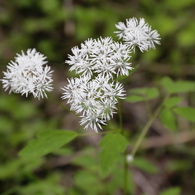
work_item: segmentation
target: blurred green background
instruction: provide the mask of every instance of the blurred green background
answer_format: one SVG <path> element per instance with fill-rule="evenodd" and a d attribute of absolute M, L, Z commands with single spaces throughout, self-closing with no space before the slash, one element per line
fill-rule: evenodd
<path fill-rule="evenodd" d="M 0 76 L 2 77 L 7 65 L 21 50 L 25 51 L 29 48 L 35 48 L 46 56 L 54 72 L 54 88 L 53 96 L 60 100 L 61 88 L 66 83 L 66 79 L 69 75 L 68 70 L 69 66 L 64 63 L 73 46 L 80 45 L 80 43 L 89 38 L 112 36 L 116 41 L 115 24 L 121 21 L 125 22 L 126 18 L 137 17 L 143 17 L 151 25 L 153 29 L 157 29 L 161 37 L 161 44 L 154 50 L 144 53 L 137 52 L 133 58 L 133 67 L 139 63 L 140 67 L 126 82 L 127 86 L 134 87 L 152 86 L 165 76 L 169 76 L 173 79 L 195 80 L 195 0 L 189 0 L 82 0 L 20 0 L 14 1 L 0 0 Z M 31 160 L 18 158 L 18 153 L 38 132 L 56 129 L 75 129 L 83 131 L 79 126 L 77 117 L 65 112 L 49 100 L 35 100 L 30 97 L 26 98 L 16 94 L 9 95 L 0 88 L 0 195 L 60 195 L 64 194 L 71 195 L 87 194 L 92 195 L 121 194 L 121 182 L 116 173 L 107 182 L 107 188 L 105 184 L 106 179 L 97 173 L 98 160 L 96 148 L 101 135 L 81 139 L 43 158 Z M 134 195 L 148 194 L 157 195 L 164 190 L 171 189 L 163 194 L 180 195 L 191 195 L 195 194 L 194 148 L 195 142 L 191 141 L 190 143 L 173 146 L 158 147 L 144 150 L 140 153 L 140 160 L 131 174 L 134 182 L 130 184 L 130 192 Z M 143 115 L 143 106 L 130 105 L 124 113 L 124 121 L 127 131 L 133 129 L 129 134 L 136 137 L 139 132 L 139 121 L 144 121 L 147 114 Z M 189 102 L 194 106 L 193 95 Z M 190 124 L 183 123 L 184 130 Z M 151 130 L 151 135 L 157 132 Z M 138 114 L 133 116 L 134 112 Z M 100 188 L 96 189 L 98 184 Z"/>

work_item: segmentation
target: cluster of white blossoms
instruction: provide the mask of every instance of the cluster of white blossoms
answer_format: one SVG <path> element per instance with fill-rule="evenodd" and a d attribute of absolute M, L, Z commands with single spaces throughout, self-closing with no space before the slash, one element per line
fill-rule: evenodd
<path fill-rule="evenodd" d="M 77 74 L 90 77 L 95 75 L 94 74 L 108 75 L 112 78 L 113 74 L 120 75 L 124 75 L 128 76 L 129 74 L 129 70 L 132 70 L 131 63 L 129 62 L 130 56 L 130 50 L 129 50 L 127 45 L 121 44 L 123 43 L 114 42 L 111 37 L 101 38 L 101 37 L 98 39 L 90 39 L 81 44 L 81 48 L 76 47 L 72 48 L 72 50 L 73 56 L 69 54 L 69 60 L 65 61 L 70 65 L 71 65 L 70 71 L 71 71 L 75 70 Z"/>
<path fill-rule="evenodd" d="M 17 54 L 17 57 L 15 57 L 15 62 L 12 61 L 8 64 L 6 72 L 3 72 L 4 76 L 1 80 L 3 84 L 3 89 L 4 87 L 6 91 L 7 90 L 9 89 L 9 93 L 13 92 L 16 93 L 21 93 L 21 95 L 25 95 L 28 96 L 28 94 L 32 93 L 34 97 L 39 99 L 45 97 L 47 97 L 46 91 L 50 92 L 51 91 L 53 90 L 52 83 L 52 72 L 54 71 L 50 71 L 50 67 L 46 65 L 44 65 L 48 62 L 44 60 L 47 58 L 42 54 L 38 53 L 35 49 L 28 49 L 26 54 L 22 51 L 21 55 Z"/>
<path fill-rule="evenodd" d="M 118 22 L 120 23 L 116 24 L 116 28 L 120 30 L 118 31 L 116 31 L 118 37 L 124 41 L 130 48 L 131 49 L 135 50 L 136 45 L 143 53 L 143 51 L 147 51 L 149 49 L 155 49 L 155 44 L 160 44 L 160 36 L 156 30 L 152 30 L 150 26 L 146 23 L 144 18 L 140 18 L 139 22 L 136 18 L 131 18 L 126 20 L 126 24 L 122 22 Z"/>
<path fill-rule="evenodd" d="M 69 55 L 66 61 L 67 64 L 71 65 L 70 71 L 75 71 L 80 77 L 68 79 L 68 84 L 63 89 L 64 93 L 63 94 L 62 99 L 67 99 L 67 101 L 70 105 L 70 109 L 80 115 L 81 119 L 80 124 L 85 125 L 85 129 L 91 128 L 98 133 L 98 129 L 102 129 L 102 125 L 105 125 L 107 121 L 112 118 L 117 109 L 116 105 L 119 99 L 125 99 L 125 91 L 123 85 L 120 83 L 113 80 L 120 76 L 128 76 L 132 69 L 130 61 L 130 55 L 137 45 L 142 52 L 151 48 L 155 49 L 154 43 L 160 44 L 158 31 L 154 30 L 152 31 L 150 26 L 149 26 L 142 17 L 139 22 L 135 17 L 126 21 L 126 25 L 120 21 L 116 26 L 120 31 L 117 31 L 119 39 L 123 39 L 124 43 L 114 42 L 111 37 L 95 39 L 89 39 L 82 43 L 80 48 L 77 46 L 72 48 L 73 55 Z"/>
<path fill-rule="evenodd" d="M 159 40 L 160 40 L 158 32 L 150 27 L 142 17 L 139 21 L 135 18 L 125 20 L 127 24 L 120 22 L 115 26 L 120 30 L 115 32 L 119 38 L 123 40 L 123 43 L 115 41 L 110 37 L 95 39 L 89 39 L 82 43 L 80 48 L 76 46 L 72 50 L 73 55 L 68 55 L 68 60 L 65 62 L 70 65 L 70 71 L 74 71 L 79 77 L 68 79 L 68 84 L 62 88 L 62 99 L 67 99 L 67 101 L 70 105 L 70 110 L 75 111 L 81 118 L 80 124 L 85 126 L 85 129 L 91 128 L 98 133 L 98 129 L 102 129 L 102 125 L 106 125 L 106 122 L 112 118 L 117 109 L 116 105 L 119 99 L 125 99 L 125 91 L 123 85 L 117 81 L 117 77 L 122 76 L 128 76 L 132 69 L 130 61 L 132 51 L 135 51 L 135 47 L 138 47 L 142 52 L 151 49 L 155 49 L 155 44 L 160 44 Z M 1 80 L 4 88 L 10 92 L 25 94 L 27 96 L 30 94 L 39 99 L 47 96 L 46 92 L 50 92 L 53 90 L 52 83 L 52 72 L 47 64 L 46 57 L 38 52 L 34 49 L 28 49 L 26 54 L 23 52 L 15 58 L 15 62 L 11 61 L 7 67 L 7 72 L 3 72 L 4 76 Z"/>
<path fill-rule="evenodd" d="M 76 47 L 72 48 L 73 55 L 69 55 L 69 60 L 65 61 L 71 66 L 70 71 L 74 70 L 74 71 L 81 76 L 78 78 L 72 78 L 68 81 L 68 85 L 63 88 L 64 92 L 62 98 L 63 99 L 68 99 L 68 103 L 71 105 L 70 109 L 74 111 L 78 114 L 80 114 L 81 119 L 80 124 L 85 125 L 85 129 L 91 128 L 97 132 L 98 132 L 98 128 L 102 129 L 101 125 L 105 125 L 107 121 L 111 119 L 116 111 L 116 104 L 118 103 L 118 99 L 124 99 L 125 93 L 124 87 L 121 83 L 114 81 L 113 76 L 129 76 L 129 71 L 133 69 L 129 61 L 130 57 L 130 51 L 127 46 L 121 43 L 114 42 L 111 37 L 105 37 L 107 38 L 90 39 L 81 44 L 81 48 Z"/>
<path fill-rule="evenodd" d="M 78 78 L 74 78 L 68 79 L 68 84 L 63 88 L 64 92 L 62 98 L 63 99 L 68 99 L 68 103 L 72 105 L 70 109 L 74 111 L 78 114 L 80 114 L 81 119 L 80 124 L 85 125 L 85 129 L 91 128 L 97 132 L 99 127 L 101 130 L 101 125 L 105 125 L 106 121 L 110 120 L 115 112 L 118 98 L 124 99 L 125 91 L 122 84 L 118 82 L 115 82 L 111 80 L 110 76 L 104 76 L 100 74 L 92 80 L 89 76 L 81 76 Z"/>

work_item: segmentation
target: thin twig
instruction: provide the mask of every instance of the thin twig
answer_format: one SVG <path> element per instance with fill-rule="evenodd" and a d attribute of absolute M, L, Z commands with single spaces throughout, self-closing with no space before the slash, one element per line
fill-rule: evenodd
<path fill-rule="evenodd" d="M 167 95 L 157 109 L 153 116 L 152 117 L 151 116 L 149 120 L 144 127 L 133 148 L 131 154 L 133 158 L 136 153 L 140 145 L 149 129 L 151 125 L 158 115 L 162 109 L 164 105 L 164 104 L 167 100 L 169 96 L 170 95 Z"/>
<path fill-rule="evenodd" d="M 47 94 L 49 98 L 60 106 L 66 110 L 70 112 L 73 112 L 71 110 L 66 107 L 53 97 L 48 93 L 49 94 Z"/>

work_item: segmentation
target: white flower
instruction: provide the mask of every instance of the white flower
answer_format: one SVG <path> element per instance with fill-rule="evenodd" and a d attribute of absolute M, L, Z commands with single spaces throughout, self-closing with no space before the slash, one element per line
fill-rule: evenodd
<path fill-rule="evenodd" d="M 125 99 L 125 91 L 122 84 L 118 82 L 111 82 L 110 84 L 101 89 L 104 90 L 104 96 L 102 97 L 106 98 L 104 97 L 114 100 L 121 99 Z"/>
<path fill-rule="evenodd" d="M 15 62 L 11 61 L 8 65 L 7 68 L 7 72 L 3 72 L 4 76 L 1 80 L 3 84 L 3 89 L 4 87 L 6 91 L 7 90 L 9 89 L 9 93 L 13 92 L 16 93 L 21 93 L 21 95 L 25 95 L 28 96 L 28 94 L 32 93 L 34 97 L 39 99 L 47 96 L 46 92 L 48 92 L 52 91 L 53 87 L 52 86 L 52 72 L 54 71 L 50 71 L 50 67 L 46 65 L 44 65 L 48 62 L 44 60 L 47 58 L 42 54 L 38 52 L 34 49 L 28 49 L 26 54 L 22 51 L 21 55 L 17 54 L 17 57 L 15 57 Z"/>
<path fill-rule="evenodd" d="M 73 48 L 72 49 L 72 53 L 74 54 L 73 56 L 69 55 L 69 60 L 65 61 L 70 65 L 71 65 L 70 71 L 71 71 L 75 70 L 77 74 L 80 74 L 85 75 L 91 77 L 93 69 L 92 68 L 92 63 L 91 65 L 89 57 L 86 51 L 78 48 L 79 47 L 75 47 Z"/>
<path fill-rule="evenodd" d="M 126 20 L 126 24 L 122 22 L 118 22 L 120 23 L 116 24 L 116 28 L 120 30 L 118 31 L 116 31 L 118 37 L 124 41 L 131 49 L 135 50 L 136 45 L 142 52 L 152 48 L 155 49 L 155 47 L 154 43 L 159 44 L 160 44 L 160 36 L 156 30 L 152 30 L 150 26 L 145 22 L 145 19 L 141 18 L 139 21 L 135 18 L 131 18 Z"/>
<path fill-rule="evenodd" d="M 81 101 L 81 99 L 85 98 L 85 95 L 83 86 L 87 85 L 88 81 L 89 81 L 89 77 L 85 76 L 86 77 L 78 78 L 74 78 L 68 79 L 68 84 L 62 88 L 64 91 L 62 98 L 63 99 L 68 99 L 68 101 L 67 103 L 73 104 L 72 103 L 76 104 Z M 73 110 L 75 109 L 70 109 Z"/>
<path fill-rule="evenodd" d="M 117 76 L 122 75 L 128 76 L 129 74 L 129 70 L 132 70 L 131 63 L 129 62 L 130 56 L 130 51 L 128 48 L 128 46 L 121 43 L 114 42 L 111 37 L 107 37 L 105 38 L 94 39 L 90 39 L 81 44 L 81 48 L 75 47 L 72 50 L 73 55 L 68 56 L 69 60 L 65 61 L 70 65 L 71 65 L 70 71 L 71 71 L 75 70 L 77 74 L 84 75 L 91 77 L 95 74 L 107 75 L 111 78 L 115 73 Z"/>
<path fill-rule="evenodd" d="M 85 77 L 75 78 L 68 79 L 68 83 L 63 89 L 62 99 L 67 99 L 67 102 L 71 104 L 70 109 L 80 115 L 81 119 L 80 124 L 85 125 L 84 129 L 91 128 L 97 132 L 99 128 L 102 129 L 101 125 L 105 125 L 107 121 L 111 119 L 116 111 L 117 110 L 116 105 L 119 99 L 123 99 L 125 95 L 125 91 L 121 83 L 112 81 L 108 76 L 100 76 L 100 75 L 93 79 L 86 76 Z"/>
<path fill-rule="evenodd" d="M 89 128 L 93 129 L 97 134 L 98 130 L 98 129 L 102 129 L 101 125 L 106 125 L 105 121 L 102 119 L 101 119 L 95 115 L 96 116 L 81 116 L 82 118 L 80 122 L 80 125 L 85 125 L 84 129 L 89 129 Z"/>

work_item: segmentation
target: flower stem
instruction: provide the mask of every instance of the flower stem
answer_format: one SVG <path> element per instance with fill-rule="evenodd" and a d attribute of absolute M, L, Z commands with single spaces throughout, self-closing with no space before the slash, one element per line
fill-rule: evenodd
<path fill-rule="evenodd" d="M 166 95 L 164 99 L 155 112 L 150 118 L 148 122 L 147 122 L 138 138 L 138 139 L 135 144 L 132 150 L 131 155 L 133 158 L 136 153 L 140 145 L 149 129 L 151 125 L 158 115 L 162 109 L 165 103 L 169 97 L 169 95 Z"/>
<path fill-rule="evenodd" d="M 70 109 L 69 109 L 62 104 L 48 93 L 49 94 L 47 94 L 50 99 L 59 105 L 66 110 L 70 112 L 71 112 Z"/>
<path fill-rule="evenodd" d="M 123 164 L 124 168 L 124 172 L 123 185 L 123 191 L 124 195 L 127 195 L 127 182 L 128 170 L 128 166 L 126 158 L 127 154 L 127 150 L 125 150 L 124 155 L 124 166 Z M 119 124 L 119 130 L 122 135 L 124 134 L 123 127 L 122 118 L 121 105 L 121 101 L 119 100 L 118 104 L 118 108 Z"/>
<path fill-rule="evenodd" d="M 124 184 L 123 182 L 124 195 L 127 195 L 127 187 L 128 181 L 127 183 L 128 177 L 128 164 L 126 158 L 127 154 L 127 150 L 125 150 L 124 155 L 124 182 L 123 180 Z"/>
<path fill-rule="evenodd" d="M 118 109 L 119 123 L 119 130 L 121 134 L 123 134 L 122 129 L 123 129 L 122 124 L 122 116 L 121 107 L 121 103 L 119 99 L 118 104 Z"/>

